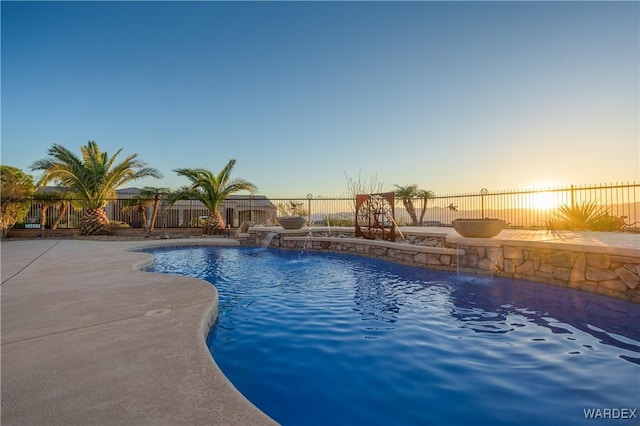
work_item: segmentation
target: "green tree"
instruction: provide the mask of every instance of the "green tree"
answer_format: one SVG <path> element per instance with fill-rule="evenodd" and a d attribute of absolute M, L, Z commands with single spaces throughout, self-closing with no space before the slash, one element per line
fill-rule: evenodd
<path fill-rule="evenodd" d="M 236 161 L 235 159 L 231 159 L 225 167 L 216 175 L 204 168 L 182 168 L 173 170 L 179 175 L 187 178 L 192 184 L 184 186 L 174 193 L 170 195 L 167 203 L 169 207 L 180 200 L 189 199 L 195 199 L 200 201 L 208 210 L 208 216 L 204 224 L 203 229 L 203 234 L 213 234 L 224 228 L 224 222 L 221 214 L 219 208 L 226 197 L 236 192 L 245 190 L 253 193 L 258 189 L 254 184 L 244 179 L 240 178 L 230 179 L 231 173 Z"/>
<path fill-rule="evenodd" d="M 107 152 L 102 153 L 95 141 L 89 141 L 86 146 L 81 146 L 81 158 L 63 146 L 55 144 L 48 151 L 49 158 L 38 160 L 31 166 L 31 170 L 40 170 L 44 172 L 37 185 L 43 186 L 53 181 L 74 191 L 87 209 L 81 221 L 80 231 L 81 235 L 103 235 L 110 234 L 109 221 L 104 208 L 110 198 L 115 198 L 117 188 L 130 182 L 147 177 L 159 178 L 163 176 L 157 169 L 149 167 L 137 158 L 137 154 L 128 155 L 123 161 L 116 163 L 117 158 L 123 149 L 119 149 L 111 158 Z"/>
<path fill-rule="evenodd" d="M 12 166 L 0 165 L 0 225 L 2 233 L 2 238 L 5 238 L 9 230 L 17 223 L 21 222 L 29 211 L 31 204 L 30 198 L 34 190 L 33 177 L 25 173 L 20 169 Z"/>

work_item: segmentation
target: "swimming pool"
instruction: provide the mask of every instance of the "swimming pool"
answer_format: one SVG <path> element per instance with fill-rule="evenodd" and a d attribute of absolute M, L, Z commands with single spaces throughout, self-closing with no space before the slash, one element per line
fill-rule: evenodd
<path fill-rule="evenodd" d="M 215 361 L 235 386 L 253 403 L 281 424 L 383 425 L 442 424 L 592 424 L 586 416 L 597 416 L 597 410 L 637 410 L 640 386 L 640 306 L 602 296 L 528 282 L 496 278 L 459 277 L 452 274 L 409 267 L 364 257 L 258 248 L 186 247 L 146 250 L 156 257 L 151 271 L 194 276 L 211 282 L 219 289 L 219 317 L 207 340 Z"/>

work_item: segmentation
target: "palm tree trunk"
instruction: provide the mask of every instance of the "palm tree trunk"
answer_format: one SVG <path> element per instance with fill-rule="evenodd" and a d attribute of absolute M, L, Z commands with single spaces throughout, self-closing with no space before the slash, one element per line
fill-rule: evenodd
<path fill-rule="evenodd" d="M 153 232 L 157 218 L 159 207 L 160 199 L 159 195 L 155 195 L 154 198 L 153 210 L 150 225 L 150 232 Z"/>
<path fill-rule="evenodd" d="M 418 224 L 415 208 L 411 199 L 403 199 L 403 203 L 409 215 L 410 216 L 414 226 L 417 226 Z"/>
<path fill-rule="evenodd" d="M 58 213 L 52 225 L 52 230 L 54 230 L 58 227 L 65 215 L 69 205 L 65 202 L 61 202 L 57 207 L 58 207 Z"/>
<path fill-rule="evenodd" d="M 210 235 L 217 233 L 219 231 L 224 229 L 224 222 L 222 216 L 218 210 L 214 211 L 215 212 L 210 212 L 207 218 L 203 227 L 203 234 Z"/>
<path fill-rule="evenodd" d="M 426 198 L 422 198 L 422 206 L 420 217 L 418 224 L 420 226 L 422 226 L 424 218 L 426 211 L 428 199 Z"/>
<path fill-rule="evenodd" d="M 80 235 L 109 235 L 110 233 L 109 220 L 104 209 L 102 208 L 98 208 L 96 209 L 88 209 L 81 220 L 80 227 Z"/>
<path fill-rule="evenodd" d="M 147 221 L 146 206 L 142 206 L 139 208 L 139 212 L 141 216 L 142 221 L 142 225 L 146 235 L 148 235 L 150 231 L 147 225 Z"/>
<path fill-rule="evenodd" d="M 40 227 L 41 231 L 39 235 L 44 236 L 44 231 L 46 224 L 46 215 L 49 205 L 43 202 L 40 213 Z"/>

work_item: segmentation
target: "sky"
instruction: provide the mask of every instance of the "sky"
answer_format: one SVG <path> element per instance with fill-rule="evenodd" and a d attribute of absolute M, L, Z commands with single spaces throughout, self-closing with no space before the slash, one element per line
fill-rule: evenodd
<path fill-rule="evenodd" d="M 475 193 L 482 189 L 501 190 L 640 180 L 640 2 L 67 2 L 1 2 L 1 162 L 40 177 L 28 168 L 56 142 L 76 152 L 90 139 L 111 155 L 122 147 L 121 157 L 132 154 L 164 173 L 162 180 L 146 179 L 129 185 L 177 188 L 187 183 L 173 169 L 203 167 L 218 173 L 232 157 L 237 160 L 232 176 L 249 180 L 266 196 L 346 196 L 348 178 L 377 179 L 384 191 L 413 183 L 436 194 Z"/>

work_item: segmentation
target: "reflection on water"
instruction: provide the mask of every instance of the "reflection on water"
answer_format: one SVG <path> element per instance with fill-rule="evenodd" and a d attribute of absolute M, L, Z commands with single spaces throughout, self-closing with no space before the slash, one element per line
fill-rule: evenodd
<path fill-rule="evenodd" d="M 498 278 L 489 281 L 459 280 L 451 293 L 452 308 L 451 315 L 459 320 L 464 326 L 480 333 L 507 333 L 523 326 L 522 321 L 512 321 L 514 316 L 548 329 L 554 334 L 573 334 L 572 330 L 576 329 L 594 336 L 602 343 L 638 353 L 638 358 L 621 354 L 622 358 L 640 365 L 640 314 L 640 306 L 619 300 L 589 293 L 569 290 L 530 282 Z"/>
<path fill-rule="evenodd" d="M 262 248 L 232 249 L 213 249 L 205 247 L 165 248 L 151 250 L 155 257 L 154 271 L 186 275 L 208 280 L 226 290 L 220 294 L 220 315 L 224 315 L 254 292 L 261 293 L 268 287 L 277 292 L 287 291 L 304 297 L 316 296 L 315 291 L 338 284 L 350 285 L 353 290 L 351 310 L 360 315 L 367 331 L 392 331 L 402 310 L 433 310 L 442 308 L 463 327 L 478 333 L 505 334 L 521 328 L 530 322 L 549 330 L 554 334 L 572 334 L 574 329 L 593 335 L 602 343 L 640 354 L 640 309 L 638 305 L 589 293 L 524 281 L 493 277 L 453 275 L 397 265 L 390 268 L 374 269 L 366 263 L 354 263 L 351 259 L 335 255 L 329 264 L 315 261 L 313 253 L 288 252 Z M 620 357 L 640 365 L 640 356 L 625 355 Z"/>
<path fill-rule="evenodd" d="M 637 404 L 637 394 L 627 390 L 637 388 L 640 360 L 640 306 L 611 298 L 534 283 L 499 278 L 458 276 L 448 273 L 418 269 L 367 258 L 261 248 L 194 248 L 154 250 L 155 270 L 200 277 L 214 284 L 219 290 L 219 318 L 206 341 L 218 365 L 242 393 L 281 424 L 366 425 L 465 424 L 513 425 L 525 419 L 532 425 L 584 425 L 583 408 Z"/>
<path fill-rule="evenodd" d="M 397 292 L 389 280 L 384 280 L 384 282 L 372 282 L 367 276 L 360 276 L 356 278 L 354 297 L 354 306 L 353 310 L 361 315 L 363 320 L 374 320 L 386 323 L 394 323 L 398 320 L 396 316 L 399 311 Z"/>

